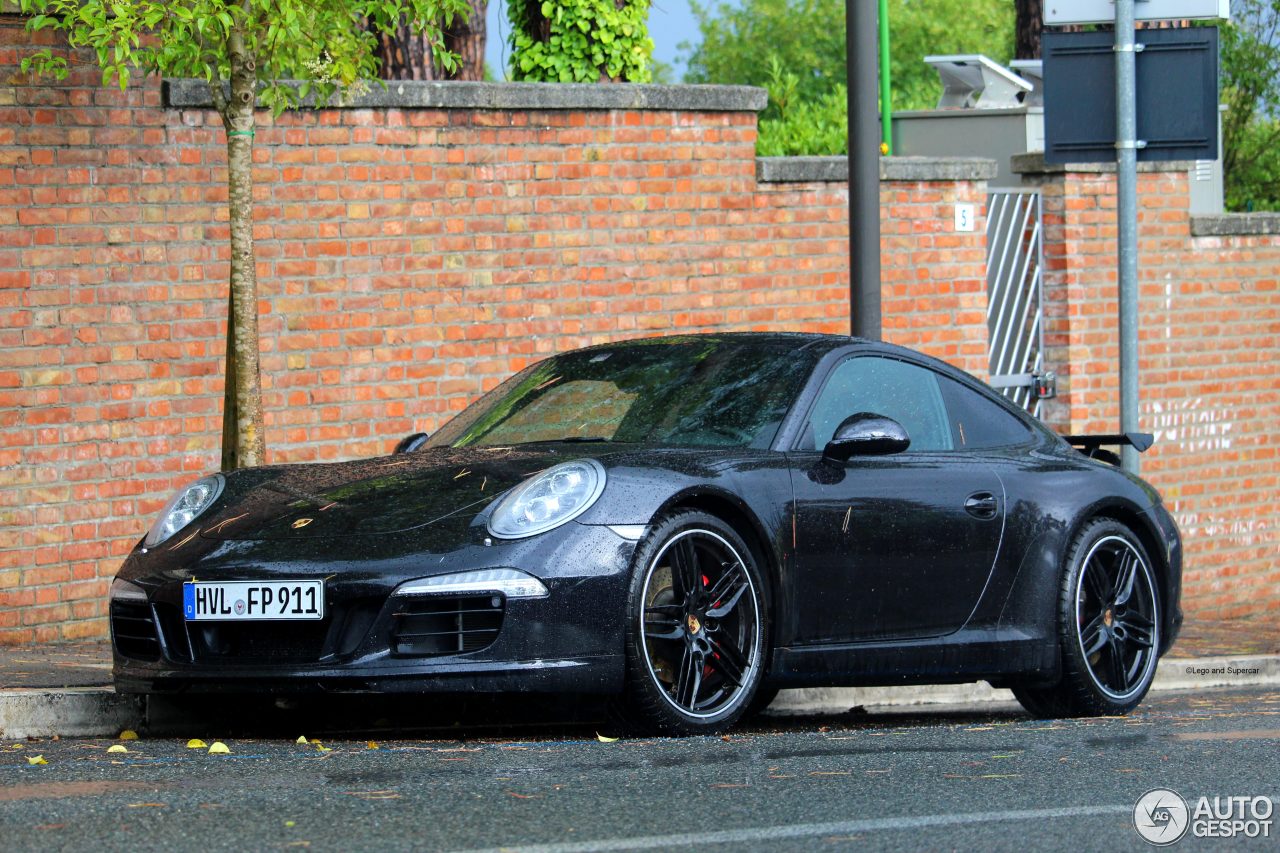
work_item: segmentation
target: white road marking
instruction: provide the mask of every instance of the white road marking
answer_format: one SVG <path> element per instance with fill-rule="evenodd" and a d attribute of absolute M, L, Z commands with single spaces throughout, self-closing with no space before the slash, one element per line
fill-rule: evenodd
<path fill-rule="evenodd" d="M 456 853 L 589 853 L 593 851 L 610 851 L 689 848 L 711 844 L 745 843 L 830 835 L 835 835 L 999 822 L 1026 821 L 1132 813 L 1133 805 L 1098 805 L 1060 808 L 934 815 L 787 825 L 698 833 L 629 837 L 578 842 L 526 845 L 514 844 L 493 848 L 462 851 Z"/>

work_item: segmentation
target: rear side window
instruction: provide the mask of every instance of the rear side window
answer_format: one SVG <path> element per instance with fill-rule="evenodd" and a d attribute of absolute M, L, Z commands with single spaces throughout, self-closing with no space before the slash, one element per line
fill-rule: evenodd
<path fill-rule="evenodd" d="M 953 441 L 955 449 L 988 449 L 1026 444 L 1032 437 L 1032 431 L 1015 416 L 977 392 L 948 377 L 939 375 L 938 380 L 947 411 Z"/>

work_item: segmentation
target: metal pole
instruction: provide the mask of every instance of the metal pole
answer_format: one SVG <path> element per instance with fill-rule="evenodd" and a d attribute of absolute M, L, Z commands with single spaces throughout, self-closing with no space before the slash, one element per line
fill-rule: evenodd
<path fill-rule="evenodd" d="M 848 142 L 851 326 L 853 335 L 879 341 L 881 334 L 880 275 L 879 130 L 877 95 L 876 5 L 866 0 L 846 0 L 846 39 L 848 78 Z"/>
<path fill-rule="evenodd" d="M 880 93 L 880 111 L 882 154 L 893 155 L 893 129 L 892 125 L 893 111 L 892 106 L 890 33 L 888 0 L 879 0 L 879 71 Z"/>
<path fill-rule="evenodd" d="M 1142 143 L 1137 140 L 1136 117 L 1136 58 L 1134 0 L 1117 0 L 1115 26 L 1117 130 L 1118 299 L 1119 303 L 1120 373 L 1120 426 L 1122 432 L 1138 431 L 1139 425 L 1138 289 L 1137 272 L 1137 152 Z M 1122 446 L 1122 465 L 1125 471 L 1138 474 L 1139 456 L 1135 448 Z"/>

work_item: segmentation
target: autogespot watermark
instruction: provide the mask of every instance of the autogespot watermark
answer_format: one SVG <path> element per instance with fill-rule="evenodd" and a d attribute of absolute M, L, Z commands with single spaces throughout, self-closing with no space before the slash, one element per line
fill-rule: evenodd
<path fill-rule="evenodd" d="M 1194 809 L 1178 792 L 1167 789 L 1153 789 L 1142 796 L 1135 804 L 1133 818 L 1135 828 L 1144 840 L 1156 846 L 1168 846 L 1179 841 L 1189 833 L 1196 838 L 1270 838 L 1275 803 L 1267 796 L 1202 796 L 1195 801 Z"/>

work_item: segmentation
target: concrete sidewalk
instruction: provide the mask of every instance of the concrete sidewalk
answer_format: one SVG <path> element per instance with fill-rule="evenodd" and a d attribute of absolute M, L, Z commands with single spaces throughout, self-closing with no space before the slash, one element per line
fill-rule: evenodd
<path fill-rule="evenodd" d="M 111 652 L 108 640 L 32 647 L 0 647 L 0 738 L 67 736 L 112 737 L 124 728 L 146 728 L 148 705 L 142 697 L 115 694 L 111 684 Z M 1160 663 L 1152 690 L 1204 690 L 1262 685 L 1280 685 L 1280 625 L 1269 619 L 1188 623 L 1171 652 Z M 782 691 L 768 713 L 772 714 L 842 713 L 859 706 L 871 711 L 930 706 L 960 706 L 985 707 L 1014 702 L 1011 692 L 980 683 L 892 688 L 832 688 Z"/>

